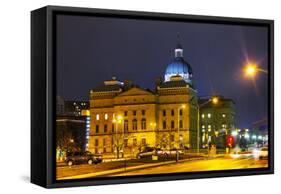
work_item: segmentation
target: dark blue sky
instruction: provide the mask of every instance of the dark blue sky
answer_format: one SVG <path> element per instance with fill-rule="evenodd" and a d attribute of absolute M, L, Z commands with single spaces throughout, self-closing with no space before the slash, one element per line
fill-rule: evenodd
<path fill-rule="evenodd" d="M 145 88 L 154 88 L 155 78 L 164 75 L 166 67 L 173 58 L 174 54 L 174 49 L 177 43 L 177 33 L 179 33 L 184 52 L 184 58 L 193 68 L 195 86 L 198 91 L 199 96 L 219 94 L 232 99 L 236 102 L 236 121 L 237 127 L 249 127 L 251 123 L 267 116 L 268 102 L 267 74 L 259 73 L 255 81 L 245 79 L 242 74 L 242 68 L 247 58 L 258 63 L 261 68 L 267 70 L 268 54 L 268 37 L 267 27 L 195 23 L 127 19 L 107 18 L 79 16 L 65 16 L 59 15 L 57 23 L 57 94 L 69 100 L 89 100 L 89 90 L 101 84 L 105 79 L 109 79 L 114 76 L 121 80 L 128 79 Z"/>

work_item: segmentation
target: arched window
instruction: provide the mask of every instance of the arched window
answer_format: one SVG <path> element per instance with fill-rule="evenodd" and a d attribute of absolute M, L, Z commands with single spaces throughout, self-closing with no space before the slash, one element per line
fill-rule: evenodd
<path fill-rule="evenodd" d="M 174 125 L 174 121 L 171 121 L 171 127 L 173 130 L 175 126 Z"/>
<path fill-rule="evenodd" d="M 137 119 L 133 119 L 132 123 L 133 127 L 132 126 L 133 130 L 137 130 Z"/>
<path fill-rule="evenodd" d="M 124 120 L 124 132 L 128 132 L 128 120 Z"/>
<path fill-rule="evenodd" d="M 146 119 L 144 117 L 141 121 L 141 129 L 144 130 L 146 129 Z"/>
<path fill-rule="evenodd" d="M 183 128 L 183 123 L 181 119 L 179 122 L 179 128 Z"/>
<path fill-rule="evenodd" d="M 163 126 L 163 129 L 166 129 L 166 121 L 163 121 L 163 125 L 162 123 Z"/>

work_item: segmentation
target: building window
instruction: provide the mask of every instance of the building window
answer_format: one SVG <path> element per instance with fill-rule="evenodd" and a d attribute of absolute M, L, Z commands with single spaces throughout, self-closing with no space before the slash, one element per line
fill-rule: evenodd
<path fill-rule="evenodd" d="M 99 114 L 96 114 L 96 120 L 99 120 Z"/>
<path fill-rule="evenodd" d="M 144 130 L 146 129 L 146 119 L 143 118 L 141 121 L 141 129 Z"/>
<path fill-rule="evenodd" d="M 128 120 L 124 120 L 124 131 L 127 132 L 128 132 Z"/>
<path fill-rule="evenodd" d="M 104 133 L 108 133 L 107 132 L 108 127 L 106 123 L 104 126 Z"/>
<path fill-rule="evenodd" d="M 209 112 L 208 114 L 208 118 L 211 118 L 211 114 Z"/>
<path fill-rule="evenodd" d="M 222 117 L 225 118 L 226 116 L 225 112 L 224 114 L 223 112 Z"/>
<path fill-rule="evenodd" d="M 166 129 L 166 121 L 163 121 L 163 129 Z"/>
<path fill-rule="evenodd" d="M 174 116 L 174 110 L 172 108 L 171 112 L 171 116 Z"/>
<path fill-rule="evenodd" d="M 128 147 L 128 139 L 124 139 L 124 147 Z"/>
<path fill-rule="evenodd" d="M 108 120 L 108 115 L 109 114 L 105 113 L 105 120 Z"/>
<path fill-rule="evenodd" d="M 137 119 L 135 119 L 132 121 L 133 129 L 133 130 L 137 130 Z"/>
<path fill-rule="evenodd" d="M 170 135 L 170 141 L 173 142 L 174 142 L 175 138 L 174 139 L 174 135 Z"/>
<path fill-rule="evenodd" d="M 183 114 L 183 110 L 181 108 L 179 111 L 180 116 L 184 115 Z"/>
<path fill-rule="evenodd" d="M 112 124 L 112 133 L 114 133 L 114 124 Z"/>
<path fill-rule="evenodd" d="M 103 138 L 103 146 L 106 146 L 106 138 Z"/>
<path fill-rule="evenodd" d="M 202 125 L 202 128 L 205 129 L 205 125 Z"/>
<path fill-rule="evenodd" d="M 226 128 L 226 124 L 222 124 L 222 128 L 225 129 Z"/>
<path fill-rule="evenodd" d="M 96 140 L 95 138 L 95 146 L 98 146 L 98 142 L 99 143 L 97 138 Z"/>
<path fill-rule="evenodd" d="M 200 116 L 203 118 L 206 116 L 203 114 Z"/>
<path fill-rule="evenodd" d="M 137 146 L 137 139 L 135 137 L 133 140 L 133 146 Z"/>
<path fill-rule="evenodd" d="M 162 112 L 163 116 L 166 116 L 166 110 L 163 110 Z"/>
<path fill-rule="evenodd" d="M 96 133 L 99 133 L 99 125 L 96 125 Z"/>
<path fill-rule="evenodd" d="M 142 110 L 142 114 L 144 117 L 145 113 L 145 110 Z"/>
<path fill-rule="evenodd" d="M 133 116 L 136 116 L 136 110 L 133 111 Z"/>
<path fill-rule="evenodd" d="M 211 125 L 208 125 L 208 130 L 210 133 L 211 129 Z"/>
<path fill-rule="evenodd" d="M 128 115 L 128 111 L 124 111 L 124 116 L 127 116 Z"/>
<path fill-rule="evenodd" d="M 183 123 L 181 119 L 179 122 L 179 128 L 183 128 Z"/>
<path fill-rule="evenodd" d="M 174 121 L 171 121 L 171 128 L 174 129 Z"/>
<path fill-rule="evenodd" d="M 141 143 L 142 145 L 146 145 L 146 138 L 142 138 Z"/>

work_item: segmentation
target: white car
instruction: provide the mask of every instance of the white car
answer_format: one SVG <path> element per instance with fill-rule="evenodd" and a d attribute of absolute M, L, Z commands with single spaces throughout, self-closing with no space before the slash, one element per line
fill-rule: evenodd
<path fill-rule="evenodd" d="M 259 152 L 258 155 L 259 153 L 259 157 L 260 159 L 264 158 L 268 158 L 268 147 L 263 147 L 261 148 L 260 148 Z"/>

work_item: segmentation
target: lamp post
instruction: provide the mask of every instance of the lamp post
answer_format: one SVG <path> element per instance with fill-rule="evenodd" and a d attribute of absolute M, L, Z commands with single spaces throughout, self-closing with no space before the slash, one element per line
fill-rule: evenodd
<path fill-rule="evenodd" d="M 177 157 L 177 162 L 179 159 L 179 155 L 178 151 L 180 148 L 180 140 L 181 142 L 180 135 L 180 110 L 181 110 L 185 109 L 186 105 L 184 104 L 182 105 L 177 109 L 178 115 L 177 119 L 178 118 L 177 124 L 178 122 L 178 142 Z M 183 113 L 182 114 L 183 116 Z"/>
<path fill-rule="evenodd" d="M 118 124 L 121 123 L 122 123 L 122 121 L 123 117 L 120 115 L 118 115 L 116 120 L 114 117 L 112 122 L 116 124 L 115 125 L 116 130 L 114 131 L 116 131 L 115 136 L 116 134 L 116 150 L 117 158 L 119 158 L 119 145 L 118 130 Z"/>

